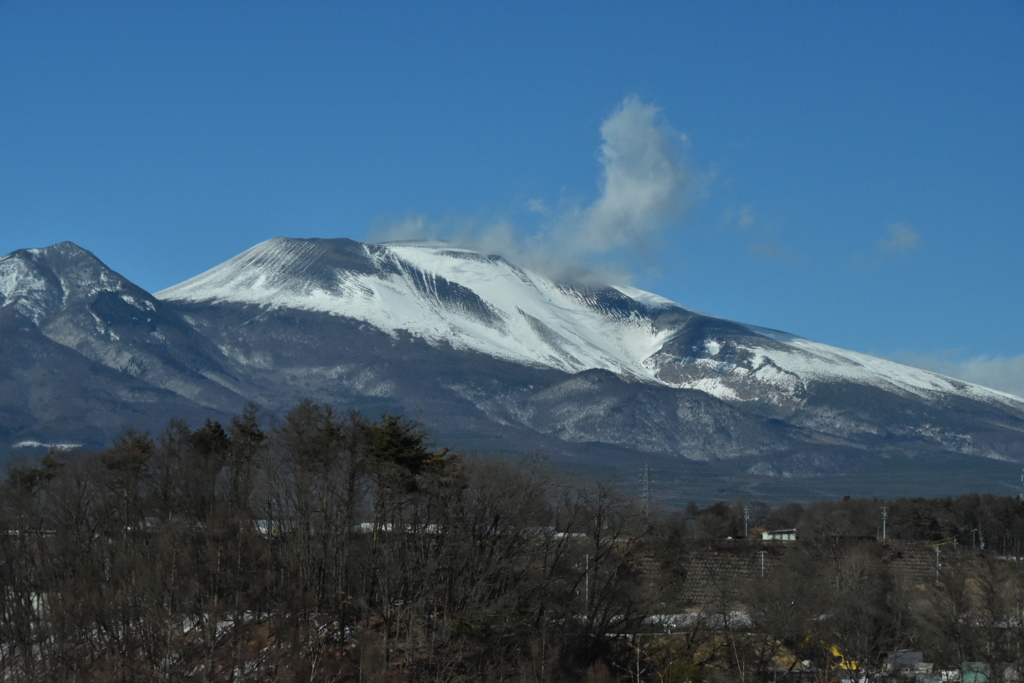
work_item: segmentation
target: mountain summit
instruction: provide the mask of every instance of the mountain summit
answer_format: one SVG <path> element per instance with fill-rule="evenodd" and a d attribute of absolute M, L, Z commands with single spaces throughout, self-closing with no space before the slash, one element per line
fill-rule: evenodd
<path fill-rule="evenodd" d="M 37 325 L 44 325 L 66 308 L 103 292 L 115 294 L 125 303 L 143 311 L 153 311 L 152 297 L 107 267 L 90 252 L 70 242 L 64 242 L 47 248 L 18 250 L 0 259 L 0 306 L 9 307 Z"/>
<path fill-rule="evenodd" d="M 705 315 L 638 288 L 557 282 L 496 257 L 438 242 L 360 243 L 348 239 L 274 239 L 264 242 L 198 276 L 151 296 L 109 269 L 88 252 L 70 244 L 16 252 L 0 259 L 0 377 L 7 390 L 0 405 L 0 444 L 102 442 L 114 436 L 114 424 L 156 429 L 171 416 L 225 416 L 251 400 L 276 413 L 304 398 L 370 412 L 401 412 L 427 424 L 441 439 L 490 453 L 542 452 L 582 464 L 634 469 L 643 458 L 673 472 L 694 462 L 729 463 L 730 476 L 807 477 L 878 469 L 885 460 L 922 457 L 1024 462 L 1024 400 L 925 371 L 770 330 Z M 58 356 L 64 388 L 42 396 L 50 372 Z"/>

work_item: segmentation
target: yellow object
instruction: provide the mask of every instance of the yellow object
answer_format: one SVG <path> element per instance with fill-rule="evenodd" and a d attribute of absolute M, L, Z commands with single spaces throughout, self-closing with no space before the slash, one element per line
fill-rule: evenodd
<path fill-rule="evenodd" d="M 857 671 L 859 668 L 858 662 L 853 660 L 848 660 L 838 648 L 834 645 L 830 644 L 823 640 L 817 639 L 818 643 L 829 651 L 832 656 L 838 659 L 838 663 L 831 663 L 830 668 L 839 669 L 847 671 Z M 813 643 L 815 639 L 811 636 L 807 636 L 803 644 L 805 647 Z"/>

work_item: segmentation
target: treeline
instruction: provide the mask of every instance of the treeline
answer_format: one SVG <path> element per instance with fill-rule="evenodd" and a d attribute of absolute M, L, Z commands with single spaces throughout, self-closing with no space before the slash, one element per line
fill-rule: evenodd
<path fill-rule="evenodd" d="M 562 481 L 542 462 L 469 461 L 445 449 L 432 448 L 420 426 L 391 415 L 372 423 L 356 413 L 341 414 L 305 401 L 268 429 L 252 408 L 226 426 L 210 421 L 196 431 L 177 421 L 156 438 L 130 432 L 104 452 L 66 461 L 49 454 L 38 466 L 12 469 L 0 497 L 0 680 L 284 680 L 438 680 L 565 679 L 600 659 L 615 660 L 616 634 L 636 632 L 651 608 L 651 587 L 637 576 L 647 526 L 639 506 L 605 485 Z"/>
<path fill-rule="evenodd" d="M 1024 575 L 1018 563 L 997 556 L 1018 546 L 1024 507 L 1013 499 L 985 496 L 888 502 L 888 536 L 906 538 L 905 544 L 874 542 L 882 501 L 849 500 L 777 507 L 742 501 L 663 513 L 605 483 L 568 478 L 537 458 L 515 463 L 466 456 L 434 446 L 418 424 L 388 414 L 375 421 L 305 401 L 274 422 L 250 408 L 226 425 L 209 421 L 197 430 L 175 420 L 158 436 L 129 432 L 103 452 L 72 458 L 49 454 L 35 465 L 11 468 L 0 492 L 0 681 L 458 681 L 769 680 L 828 677 L 853 660 L 863 676 L 881 672 L 888 652 L 914 647 L 943 667 L 970 661 L 1019 662 L 1024 641 Z M 793 545 L 724 540 L 745 528 L 798 528 L 801 540 Z M 971 547 L 967 539 L 985 539 L 989 553 Z M 941 559 L 933 557 L 931 542 L 941 543 Z"/>

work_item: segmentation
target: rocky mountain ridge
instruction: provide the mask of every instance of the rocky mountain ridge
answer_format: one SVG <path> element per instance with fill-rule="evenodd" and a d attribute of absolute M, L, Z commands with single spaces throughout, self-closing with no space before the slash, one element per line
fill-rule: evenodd
<path fill-rule="evenodd" d="M 69 243 L 6 255 L 0 262 L 0 448 L 26 442 L 103 444 L 127 424 L 156 431 L 169 417 L 227 416 L 251 400 L 276 413 L 304 398 L 371 411 L 403 412 L 461 447 L 505 454 L 535 450 L 577 463 L 630 468 L 651 457 L 671 469 L 673 463 L 731 461 L 748 474 L 771 477 L 842 475 L 887 459 L 940 455 L 1018 462 L 1024 460 L 1024 400 L 939 375 L 778 332 L 705 315 L 637 288 L 560 283 L 495 257 L 441 243 L 364 244 L 350 240 L 276 238 L 189 280 L 152 296 L 112 271 L 89 252 Z"/>

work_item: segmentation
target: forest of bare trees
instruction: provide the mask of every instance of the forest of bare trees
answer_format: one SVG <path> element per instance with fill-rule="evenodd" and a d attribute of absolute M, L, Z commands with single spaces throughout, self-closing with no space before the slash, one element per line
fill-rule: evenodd
<path fill-rule="evenodd" d="M 635 681 L 764 680 L 880 676 L 894 650 L 919 649 L 939 668 L 980 660 L 993 666 L 1021 660 L 1024 573 L 1015 558 L 1024 530 L 1024 504 L 1010 497 L 970 496 L 954 500 L 905 500 L 886 503 L 889 539 L 876 541 L 881 501 L 848 500 L 771 508 L 742 501 L 669 512 L 656 510 L 602 482 L 565 476 L 538 457 L 517 462 L 463 455 L 431 444 L 421 425 L 388 414 L 375 421 L 305 401 L 278 420 L 264 419 L 251 407 L 226 426 L 210 421 L 196 430 L 174 420 L 156 437 L 130 431 L 103 452 L 72 457 L 51 453 L 35 464 L 11 467 L 0 494 L 0 681 Z M 734 539 L 747 523 L 752 527 L 800 527 L 801 541 L 789 544 Z"/>

